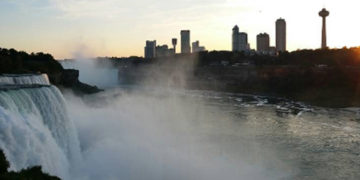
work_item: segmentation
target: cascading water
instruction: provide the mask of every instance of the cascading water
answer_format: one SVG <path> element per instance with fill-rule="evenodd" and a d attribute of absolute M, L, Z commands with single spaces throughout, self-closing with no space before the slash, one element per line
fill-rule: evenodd
<path fill-rule="evenodd" d="M 45 74 L 25 74 L 19 75 L 7 74 L 3 74 L 5 75 L 0 75 L 0 85 L 35 85 L 33 84 L 42 85 L 50 85 L 50 83 L 47 75 Z"/>
<path fill-rule="evenodd" d="M 1 86 L 0 87 L 0 148 L 3 150 L 11 164 L 11 170 L 19 170 L 30 166 L 41 165 L 46 172 L 60 177 L 64 179 L 69 179 L 69 164 L 77 161 L 81 158 L 79 144 L 76 131 L 73 123 L 69 118 L 65 106 L 65 102 L 61 93 L 55 86 L 51 86 L 46 75 L 42 75 L 16 76 L 8 75 L 0 77 Z"/>

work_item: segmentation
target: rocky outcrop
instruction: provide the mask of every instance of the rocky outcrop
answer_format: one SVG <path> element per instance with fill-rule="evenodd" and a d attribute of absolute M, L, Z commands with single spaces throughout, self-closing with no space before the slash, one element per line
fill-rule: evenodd
<path fill-rule="evenodd" d="M 66 87 L 71 87 L 75 85 L 79 82 L 78 77 L 79 79 L 79 71 L 74 69 L 64 69 L 63 73 L 62 71 L 61 80 L 61 84 L 65 86 Z"/>
<path fill-rule="evenodd" d="M 103 91 L 96 86 L 93 86 L 83 83 L 79 81 L 79 70 L 71 69 L 64 69 L 63 73 L 62 71 L 60 82 L 59 85 L 63 86 L 63 87 L 72 89 L 74 93 L 79 94 L 83 94 L 83 93 L 87 94 L 91 94 L 96 93 L 101 91 Z"/>
<path fill-rule="evenodd" d="M 95 86 L 91 86 L 83 83 L 78 80 L 79 74 L 79 70 L 68 69 L 64 69 L 60 63 L 54 59 L 52 55 L 48 54 L 40 53 L 33 53 L 29 54 L 25 52 L 21 51 L 17 51 L 14 49 L 8 49 L 0 48 L 0 74 L 47 74 L 51 83 L 51 84 L 55 85 L 61 89 L 66 88 L 71 89 L 78 94 L 84 93 L 88 94 L 91 93 L 95 93 L 101 91 L 100 89 Z"/>

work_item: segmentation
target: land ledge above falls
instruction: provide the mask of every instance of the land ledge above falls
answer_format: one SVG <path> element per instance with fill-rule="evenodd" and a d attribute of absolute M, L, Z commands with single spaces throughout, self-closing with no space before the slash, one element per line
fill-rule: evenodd
<path fill-rule="evenodd" d="M 92 86 L 85 83 L 80 82 L 79 79 L 79 70 L 73 69 L 64 69 L 62 72 L 58 73 L 52 73 L 48 74 L 49 79 L 51 84 L 55 85 L 56 86 L 61 90 L 67 89 L 71 89 L 75 94 L 79 95 L 88 94 L 92 94 L 97 93 L 102 91 L 104 91 L 96 86 Z"/>
<path fill-rule="evenodd" d="M 79 80 L 79 71 L 74 69 L 62 69 L 64 70 L 58 73 L 51 73 L 47 74 L 47 75 L 49 79 L 50 83 L 56 86 L 61 90 L 70 89 L 76 94 L 78 95 L 89 94 L 97 93 L 102 91 L 104 90 L 97 88 L 99 87 L 89 85 L 81 82 Z M 23 88 L 33 88 L 46 87 L 50 85 L 46 84 L 5 84 L 7 83 L 3 84 L 0 83 L 0 90 L 13 90 Z M 32 73 L 26 72 L 28 73 L 21 73 L 7 74 L 9 73 L 0 74 L 0 76 L 11 77 L 25 77 L 29 76 L 46 74 L 47 73 Z"/>

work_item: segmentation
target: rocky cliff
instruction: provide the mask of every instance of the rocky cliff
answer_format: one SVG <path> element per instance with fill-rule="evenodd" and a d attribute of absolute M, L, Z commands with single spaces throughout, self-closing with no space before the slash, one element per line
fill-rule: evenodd
<path fill-rule="evenodd" d="M 29 54 L 25 52 L 21 51 L 17 51 L 13 49 L 8 49 L 0 48 L 0 74 L 25 74 L 23 73 L 32 74 L 47 74 L 51 83 L 57 86 L 61 89 L 67 88 L 73 90 L 76 94 L 86 93 L 84 94 L 95 93 L 101 91 L 100 89 L 95 86 L 91 86 L 83 83 L 78 80 L 79 74 L 79 70 L 68 69 L 64 69 L 60 63 L 53 58 L 51 54 L 37 53 L 33 53 Z"/>

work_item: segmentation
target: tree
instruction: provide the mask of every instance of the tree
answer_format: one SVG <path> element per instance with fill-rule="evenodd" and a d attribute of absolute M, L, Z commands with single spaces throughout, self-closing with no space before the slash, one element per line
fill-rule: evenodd
<path fill-rule="evenodd" d="M 9 168 L 9 163 L 6 158 L 4 153 L 2 152 L 4 151 L 0 151 L 0 174 L 2 174 L 7 173 L 7 169 Z"/>

